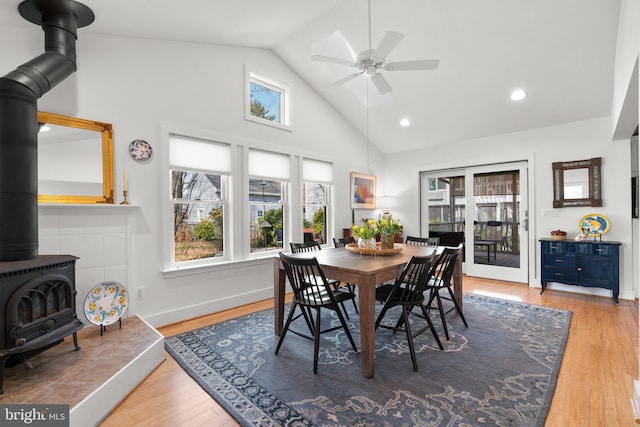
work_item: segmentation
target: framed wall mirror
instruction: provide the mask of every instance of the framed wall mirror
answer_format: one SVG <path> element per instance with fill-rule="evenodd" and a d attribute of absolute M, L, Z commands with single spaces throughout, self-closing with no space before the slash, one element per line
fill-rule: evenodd
<path fill-rule="evenodd" d="M 553 187 L 554 195 L 553 208 L 567 207 L 584 206 L 602 207 L 601 180 L 601 167 L 602 159 L 599 157 L 584 160 L 565 162 L 556 162 L 552 164 L 553 176 Z"/>
<path fill-rule="evenodd" d="M 79 204 L 114 203 L 114 177 L 113 128 L 111 124 L 43 112 L 38 112 L 39 131 L 38 136 L 38 203 L 75 203 Z"/>

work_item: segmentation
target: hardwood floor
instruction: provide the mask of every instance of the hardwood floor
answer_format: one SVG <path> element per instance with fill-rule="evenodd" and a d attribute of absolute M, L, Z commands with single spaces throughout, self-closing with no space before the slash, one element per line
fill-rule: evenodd
<path fill-rule="evenodd" d="M 464 291 L 569 310 L 573 312 L 569 337 L 552 404 L 545 427 L 635 426 L 631 401 L 633 394 L 633 381 L 638 379 L 638 305 L 636 301 L 621 300 L 617 306 L 611 298 L 589 296 L 546 289 L 544 296 L 539 291 L 520 284 L 468 277 L 464 277 Z M 236 422 L 180 368 L 178 364 L 167 354 L 167 359 L 117 407 L 101 425 L 105 427 L 134 426 L 238 426 Z M 272 307 L 272 301 L 268 300 L 160 328 L 162 334 L 169 336 L 248 313 Z"/>

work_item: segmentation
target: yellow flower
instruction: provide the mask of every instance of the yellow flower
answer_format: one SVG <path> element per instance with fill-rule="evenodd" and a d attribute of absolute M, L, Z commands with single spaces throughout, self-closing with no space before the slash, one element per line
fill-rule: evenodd
<path fill-rule="evenodd" d="M 90 302 L 88 307 L 90 311 L 93 311 L 95 308 L 95 302 L 91 301 L 93 302 Z"/>

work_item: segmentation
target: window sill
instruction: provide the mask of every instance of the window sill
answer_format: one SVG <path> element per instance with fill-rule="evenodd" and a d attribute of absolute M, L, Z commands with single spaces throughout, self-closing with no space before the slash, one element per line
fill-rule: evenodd
<path fill-rule="evenodd" d="M 193 275 L 204 274 L 221 271 L 238 269 L 250 266 L 263 265 L 272 264 L 274 258 L 279 255 L 272 253 L 267 256 L 233 261 L 227 261 L 214 264 L 198 265 L 193 266 L 166 268 L 160 272 L 164 278 L 175 278 Z"/>

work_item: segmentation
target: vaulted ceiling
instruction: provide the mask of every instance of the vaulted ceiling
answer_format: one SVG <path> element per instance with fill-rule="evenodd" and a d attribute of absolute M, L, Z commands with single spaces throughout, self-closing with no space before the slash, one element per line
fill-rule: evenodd
<path fill-rule="evenodd" d="M 614 62 L 620 5 L 620 0 L 593 1 L 575 0 L 455 0 L 370 0 L 360 0 L 242 0 L 83 0 L 93 10 L 97 20 L 83 32 L 268 48 L 272 50 L 314 88 L 337 110 L 385 153 L 547 126 L 609 115 L 611 110 Z M 428 71 L 382 71 L 393 91 L 381 96 L 367 77 L 361 76 L 337 87 L 329 87 L 331 83 L 357 71 L 343 65 L 309 60 L 312 55 L 324 55 L 353 60 L 352 55 L 377 46 L 390 29 L 405 36 L 386 58 L 387 62 L 421 59 L 440 59 L 439 68 Z M 29 26 L 17 13 L 17 1 L 3 1 L 0 7 L 0 25 Z M 513 102 L 508 95 L 516 88 L 522 88 L 528 96 L 520 102 Z M 401 117 L 411 120 L 409 128 L 398 125 Z"/>

